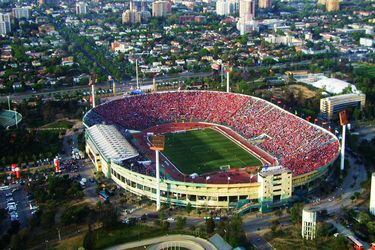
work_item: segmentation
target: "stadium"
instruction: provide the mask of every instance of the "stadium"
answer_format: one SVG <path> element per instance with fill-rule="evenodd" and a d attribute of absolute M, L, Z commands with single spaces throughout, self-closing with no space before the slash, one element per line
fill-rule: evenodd
<path fill-rule="evenodd" d="M 19 113 L 15 111 L 11 110 L 0 110 L 0 128 L 8 129 L 9 128 L 17 125 L 21 122 L 22 118 L 22 115 Z"/>
<path fill-rule="evenodd" d="M 282 206 L 290 202 L 294 194 L 307 192 L 315 188 L 326 175 L 339 154 L 340 147 L 338 139 L 330 132 L 290 113 L 271 103 L 259 98 L 240 94 L 211 91 L 174 91 L 128 96 L 102 104 L 90 110 L 83 118 L 86 129 L 86 151 L 96 168 L 123 188 L 139 196 L 144 196 L 156 201 L 155 152 L 150 150 L 152 134 L 165 135 L 165 147 L 160 156 L 160 176 L 161 202 L 174 205 L 213 208 L 230 208 L 242 213 L 253 210 L 269 211 L 274 207 Z"/>

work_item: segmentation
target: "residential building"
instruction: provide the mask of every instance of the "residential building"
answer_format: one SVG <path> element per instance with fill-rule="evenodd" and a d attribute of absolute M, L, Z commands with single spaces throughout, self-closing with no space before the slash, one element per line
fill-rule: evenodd
<path fill-rule="evenodd" d="M 326 9 L 328 12 L 337 11 L 340 9 L 340 1 L 338 0 L 326 0 Z"/>
<path fill-rule="evenodd" d="M 0 35 L 5 35 L 11 32 L 11 29 L 9 27 L 7 22 L 1 21 L 0 22 Z"/>
<path fill-rule="evenodd" d="M 17 8 L 13 8 L 12 11 L 13 17 L 17 19 L 24 18 L 29 19 L 30 17 L 30 12 L 31 12 L 29 7 L 15 7 Z"/>
<path fill-rule="evenodd" d="M 149 18 L 150 20 L 151 15 L 149 11 L 146 11 L 146 9 L 145 5 L 142 5 L 140 12 L 136 6 L 135 6 L 133 1 L 130 1 L 129 8 L 129 9 L 122 13 L 122 23 L 126 24 L 131 23 L 143 23 L 148 22 Z M 141 2 L 144 3 L 144 1 Z"/>
<path fill-rule="evenodd" d="M 338 95 L 321 99 L 320 102 L 320 112 L 322 113 L 323 117 L 329 120 L 333 119 L 339 112 L 345 109 L 350 108 L 358 108 L 361 110 L 364 108 L 366 99 L 366 95 L 361 93 L 357 93 L 359 94 L 348 94 Z"/>
<path fill-rule="evenodd" d="M 216 13 L 217 15 L 226 16 L 236 13 L 238 10 L 238 1 L 236 0 L 218 0 L 216 3 Z"/>
<path fill-rule="evenodd" d="M 367 47 L 373 47 L 374 43 L 375 45 L 375 40 L 370 38 L 360 38 L 360 45 Z"/>
<path fill-rule="evenodd" d="M 84 15 L 87 14 L 87 10 L 88 12 L 87 8 L 87 6 L 88 8 L 87 3 L 83 2 L 77 2 L 76 5 L 76 14 L 80 15 Z"/>
<path fill-rule="evenodd" d="M 239 30 L 241 35 L 242 35 L 253 32 L 258 32 L 259 30 L 259 26 L 257 21 L 256 20 L 252 20 L 246 21 L 244 19 L 240 18 L 236 25 L 237 29 L 238 30 Z"/>
<path fill-rule="evenodd" d="M 240 0 L 239 5 L 239 16 L 241 20 L 242 18 L 244 22 L 247 22 L 254 19 L 255 17 L 255 0 Z"/>
<path fill-rule="evenodd" d="M 259 0 L 258 7 L 261 8 L 270 8 L 272 4 L 271 0 Z"/>
<path fill-rule="evenodd" d="M 302 210 L 302 237 L 305 239 L 309 240 L 313 240 L 316 236 L 316 225 L 317 215 L 316 211 L 306 208 Z"/>
<path fill-rule="evenodd" d="M 163 0 L 158 0 L 152 3 L 152 16 L 159 17 L 163 17 L 167 16 L 167 14 L 171 13 L 171 4 L 169 1 Z"/>
<path fill-rule="evenodd" d="M 0 33 L 1 35 L 5 35 L 11 32 L 11 14 L 9 13 L 0 13 Z"/>

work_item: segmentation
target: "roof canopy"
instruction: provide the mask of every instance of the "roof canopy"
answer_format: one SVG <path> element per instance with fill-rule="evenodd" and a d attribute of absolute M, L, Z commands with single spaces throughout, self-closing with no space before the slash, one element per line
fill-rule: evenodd
<path fill-rule="evenodd" d="M 128 159 L 133 158 L 139 155 L 137 151 L 124 137 L 117 129 L 114 125 L 106 125 L 98 124 L 91 127 L 87 130 L 90 137 L 92 141 L 98 149 L 103 155 L 103 156 L 108 162 L 113 161 L 120 161 Z"/>

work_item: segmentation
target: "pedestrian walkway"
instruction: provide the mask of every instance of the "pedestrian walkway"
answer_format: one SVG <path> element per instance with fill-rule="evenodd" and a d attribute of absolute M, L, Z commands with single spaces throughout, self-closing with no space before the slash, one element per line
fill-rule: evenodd
<path fill-rule="evenodd" d="M 167 247 L 177 247 L 184 248 L 192 250 L 218 250 L 213 244 L 208 241 L 204 239 L 188 235 L 183 235 L 177 234 L 179 235 L 170 235 L 159 237 L 126 243 L 114 246 L 106 249 L 107 250 L 119 250 L 132 249 L 141 247 L 145 246 L 149 246 L 148 250 L 149 249 L 164 249 Z"/>

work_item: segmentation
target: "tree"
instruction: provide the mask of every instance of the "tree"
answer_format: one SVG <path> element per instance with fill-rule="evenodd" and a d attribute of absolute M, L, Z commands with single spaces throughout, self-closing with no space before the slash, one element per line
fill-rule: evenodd
<path fill-rule="evenodd" d="M 103 224 L 103 228 L 108 229 L 115 227 L 117 224 L 118 223 L 117 218 L 116 210 L 109 204 L 104 204 L 104 205 L 101 210 L 100 220 Z"/>
<path fill-rule="evenodd" d="M 279 209 L 275 211 L 275 215 L 279 217 L 281 217 L 283 213 L 284 212 L 280 209 Z"/>
<path fill-rule="evenodd" d="M 41 219 L 41 223 L 45 228 L 49 228 L 53 226 L 55 223 L 55 211 L 49 208 L 42 210 Z"/>
<path fill-rule="evenodd" d="M 206 231 L 208 234 L 212 234 L 214 231 L 215 227 L 215 223 L 212 217 L 210 217 L 210 218 L 206 220 Z"/>
<path fill-rule="evenodd" d="M 290 210 L 290 214 L 291 220 L 293 224 L 300 223 L 301 223 L 302 220 L 301 215 L 302 217 L 303 203 L 295 203 L 291 209 Z"/>
<path fill-rule="evenodd" d="M 21 250 L 22 248 L 22 247 L 19 235 L 17 234 L 13 235 L 12 234 L 10 245 L 10 249 L 13 250 Z"/>
<path fill-rule="evenodd" d="M 325 249 L 348 249 L 347 241 L 345 237 L 340 235 L 340 236 L 333 238 L 333 240 L 329 241 L 329 246 Z"/>
<path fill-rule="evenodd" d="M 161 226 L 163 231 L 168 231 L 170 226 L 170 223 L 169 222 L 164 220 L 164 221 L 161 222 Z"/>
<path fill-rule="evenodd" d="M 280 221 L 278 219 L 274 219 L 276 220 L 273 220 L 271 224 L 272 224 L 271 226 L 271 230 L 273 234 L 276 233 L 277 230 L 279 225 L 280 225 Z"/>
<path fill-rule="evenodd" d="M 186 209 L 185 207 L 187 213 L 190 214 L 192 210 L 192 206 L 190 202 L 186 205 Z"/>
<path fill-rule="evenodd" d="M 238 214 L 234 216 L 230 220 L 227 232 L 228 236 L 227 239 L 229 244 L 233 246 L 238 246 L 246 244 L 246 237 L 243 228 L 242 222 L 242 218 Z"/>
<path fill-rule="evenodd" d="M 91 227 L 91 224 L 89 224 L 88 231 L 85 236 L 83 242 L 83 247 L 88 250 L 89 250 L 93 249 L 94 245 L 93 243 L 94 239 L 94 234 Z"/>
<path fill-rule="evenodd" d="M 184 225 L 185 227 L 186 221 L 186 217 L 184 217 L 178 216 L 176 219 L 176 228 L 179 230 L 183 229 Z"/>
<path fill-rule="evenodd" d="M 366 224 L 371 220 L 371 219 L 370 215 L 366 212 L 361 211 L 358 215 L 358 219 L 360 223 L 365 225 Z"/>

